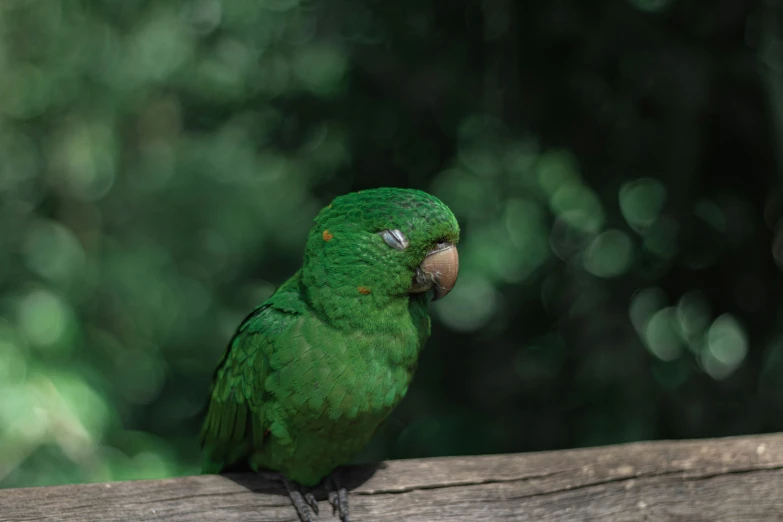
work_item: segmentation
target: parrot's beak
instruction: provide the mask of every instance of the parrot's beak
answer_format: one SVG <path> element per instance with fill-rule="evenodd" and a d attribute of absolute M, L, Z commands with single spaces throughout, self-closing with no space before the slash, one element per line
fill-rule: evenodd
<path fill-rule="evenodd" d="M 432 289 L 434 293 L 432 300 L 437 300 L 448 294 L 455 285 L 459 270 L 459 259 L 456 246 L 449 243 L 440 243 L 436 248 L 429 252 L 417 269 L 414 278 L 411 293 L 423 292 Z"/>

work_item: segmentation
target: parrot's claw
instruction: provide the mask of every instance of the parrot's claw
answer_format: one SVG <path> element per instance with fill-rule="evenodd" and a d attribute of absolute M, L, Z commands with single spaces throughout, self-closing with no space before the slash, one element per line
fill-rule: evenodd
<path fill-rule="evenodd" d="M 301 522 L 315 522 L 312 515 L 311 506 L 317 515 L 318 512 L 318 508 L 314 498 L 310 492 L 304 497 L 298 487 L 286 479 L 284 482 L 291 501 L 296 510 Z"/>
<path fill-rule="evenodd" d="M 329 501 L 333 507 L 333 514 L 338 514 L 342 522 L 349 522 L 349 507 L 347 490 L 339 485 L 338 481 L 334 475 L 332 475 L 331 480 L 333 489 L 328 493 Z"/>
<path fill-rule="evenodd" d="M 303 498 L 317 516 L 319 514 L 319 510 L 318 503 L 313 494 L 311 493 L 306 493 Z"/>

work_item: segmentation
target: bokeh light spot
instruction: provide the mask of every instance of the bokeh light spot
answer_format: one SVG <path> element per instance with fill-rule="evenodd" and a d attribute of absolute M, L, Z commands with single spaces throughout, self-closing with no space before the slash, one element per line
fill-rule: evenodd
<path fill-rule="evenodd" d="M 583 254 L 583 265 L 586 270 L 594 275 L 605 278 L 614 277 L 624 274 L 630 266 L 633 254 L 633 245 L 628 235 L 619 230 L 613 229 L 602 233 L 592 241 Z"/>
<path fill-rule="evenodd" d="M 619 206 L 624 218 L 631 228 L 637 231 L 643 231 L 657 220 L 666 200 L 666 191 L 664 186 L 657 180 L 650 178 L 641 178 L 624 184 L 619 191 Z"/>
<path fill-rule="evenodd" d="M 114 184 L 115 178 L 117 146 L 113 129 L 108 122 L 78 122 L 70 125 L 60 131 L 56 140 L 54 154 L 52 158 L 52 168 L 59 174 L 65 186 L 73 196 L 86 201 L 98 200 L 105 196 Z"/>
<path fill-rule="evenodd" d="M 549 244 L 552 251 L 561 259 L 566 260 L 582 252 L 582 250 L 588 246 L 594 237 L 594 234 L 586 230 L 582 227 L 575 226 L 574 223 L 579 221 L 581 214 L 577 213 L 557 217 L 552 225 L 549 237 Z"/>
<path fill-rule="evenodd" d="M 36 289 L 24 296 L 19 303 L 18 320 L 20 331 L 33 343 L 40 346 L 50 346 L 56 344 L 64 334 L 68 320 L 68 310 L 61 298 L 44 289 Z"/>
<path fill-rule="evenodd" d="M 539 158 L 537 167 L 538 175 L 538 182 L 541 189 L 547 194 L 551 196 L 562 186 L 569 183 L 578 183 L 579 177 L 579 169 L 577 161 L 573 154 L 568 151 L 560 149 L 554 149 L 544 152 Z"/>
<path fill-rule="evenodd" d="M 681 297 L 677 305 L 677 315 L 680 328 L 684 335 L 690 338 L 702 334 L 710 322 L 710 309 L 709 304 L 704 294 L 698 291 L 693 291 L 685 294 Z"/>
<path fill-rule="evenodd" d="M 736 318 L 729 314 L 724 314 L 715 319 L 709 329 L 707 336 L 707 348 L 703 354 L 702 362 L 706 371 L 715 379 L 721 379 L 730 375 L 744 360 L 748 351 L 748 340 L 746 332 Z"/>
<path fill-rule="evenodd" d="M 141 26 L 129 39 L 127 45 L 129 52 L 125 54 L 127 62 L 125 65 L 133 79 L 138 81 L 159 80 L 165 79 L 172 74 L 188 59 L 194 48 L 192 44 L 193 33 L 188 26 L 187 19 L 172 10 L 162 8 L 155 17 L 150 17 L 149 21 Z"/>
<path fill-rule="evenodd" d="M 554 214 L 569 223 L 572 227 L 596 234 L 604 224 L 604 216 L 602 207 L 598 198 L 590 188 L 579 182 L 569 181 L 562 184 L 555 190 L 550 199 L 550 206 Z"/>
<path fill-rule="evenodd" d="M 665 307 L 654 314 L 646 326 L 644 340 L 649 351 L 654 355 L 663 361 L 671 361 L 676 359 L 681 356 L 684 350 L 684 345 L 681 337 L 678 333 L 676 311 L 674 307 Z"/>
<path fill-rule="evenodd" d="M 32 271 L 50 280 L 63 280 L 73 277 L 83 267 L 85 256 L 81 243 L 70 229 L 57 222 L 41 220 L 33 223 L 26 236 L 23 248 L 27 265 Z"/>
<path fill-rule="evenodd" d="M 637 292 L 632 296 L 629 309 L 629 316 L 634 327 L 640 335 L 644 335 L 648 323 L 655 313 L 661 309 L 667 304 L 666 295 L 662 289 L 655 287 L 641 290 Z"/>
<path fill-rule="evenodd" d="M 477 274 L 468 273 L 460 276 L 459 282 L 449 294 L 447 299 L 441 300 L 433 307 L 441 321 L 453 329 L 459 331 L 474 331 L 487 324 L 494 314 L 498 306 L 499 296 L 497 291 L 487 278 Z"/>
<path fill-rule="evenodd" d="M 342 84 L 347 68 L 347 62 L 346 57 L 340 49 L 322 45 L 305 46 L 295 58 L 294 69 L 304 88 L 319 96 L 328 96 L 338 92 Z"/>
<path fill-rule="evenodd" d="M 75 458 L 92 448 L 96 441 L 100 439 L 108 419 L 109 411 L 105 400 L 99 392 L 91 386 L 78 374 L 58 371 L 48 375 L 54 388 L 50 389 L 49 382 L 45 380 L 39 381 L 51 412 L 50 415 L 59 428 L 59 444 Z"/>

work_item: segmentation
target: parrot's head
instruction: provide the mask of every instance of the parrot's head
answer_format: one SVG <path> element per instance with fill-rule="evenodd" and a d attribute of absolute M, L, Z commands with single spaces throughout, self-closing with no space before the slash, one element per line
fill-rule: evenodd
<path fill-rule="evenodd" d="M 431 294 L 433 300 L 445 296 L 455 285 L 459 267 L 456 245 L 459 239 L 459 228 L 455 217 L 446 205 L 433 196 L 417 189 L 379 188 L 351 193 L 336 198 L 318 214 L 308 239 L 303 269 L 303 280 L 306 286 L 326 299 L 330 295 L 343 299 L 352 298 L 376 302 L 381 305 L 391 299 L 418 297 Z"/>

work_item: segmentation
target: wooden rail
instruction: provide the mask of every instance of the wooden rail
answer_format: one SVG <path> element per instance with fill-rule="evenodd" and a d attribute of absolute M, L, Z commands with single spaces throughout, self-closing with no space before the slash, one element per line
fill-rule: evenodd
<path fill-rule="evenodd" d="M 352 521 L 438 522 L 443 521 L 672 521 L 738 521 L 783 520 L 783 433 L 707 440 L 647 442 L 583 449 L 523 454 L 388 461 L 379 465 L 345 468 L 342 481 L 350 489 Z M 296 516 L 282 485 L 272 477 L 240 474 L 223 476 L 210 475 L 139 481 L 0 490 L 0 522 L 42 521 L 244 521 L 296 521 Z M 322 495 L 320 520 L 332 521 L 331 508 Z"/>

